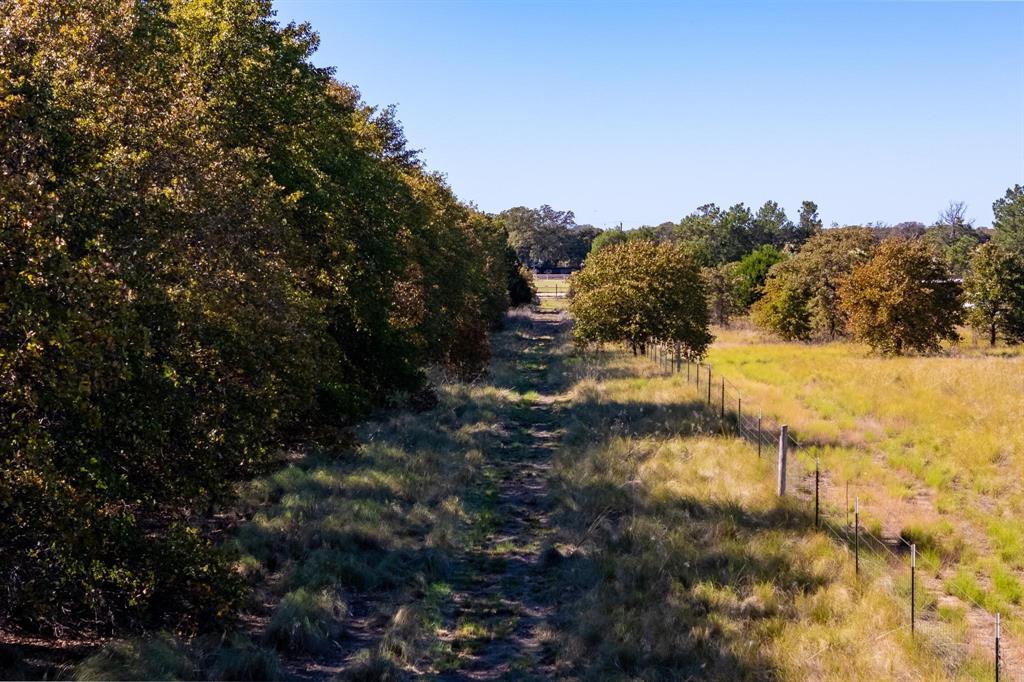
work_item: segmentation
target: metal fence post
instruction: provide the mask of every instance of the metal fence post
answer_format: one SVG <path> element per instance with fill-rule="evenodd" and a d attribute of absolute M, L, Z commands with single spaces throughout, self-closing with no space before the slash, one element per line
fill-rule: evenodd
<path fill-rule="evenodd" d="M 788 425 L 782 425 L 780 433 L 778 449 L 778 474 L 777 478 L 778 486 L 778 496 L 785 496 L 786 490 L 786 468 L 788 449 Z"/>
<path fill-rule="evenodd" d="M 815 510 L 815 527 L 820 528 L 819 498 L 820 480 L 820 474 L 819 457 L 815 456 L 815 502 L 814 506 Z"/>
<path fill-rule="evenodd" d="M 742 428 L 742 399 L 739 397 L 737 397 L 737 420 L 736 418 L 737 426 L 737 430 L 741 436 L 743 435 Z"/>
<path fill-rule="evenodd" d="M 913 638 L 915 633 L 916 621 L 916 544 L 911 544 L 911 633 Z"/>
<path fill-rule="evenodd" d="M 708 366 L 707 389 L 707 401 L 709 406 L 712 405 L 712 370 L 710 366 Z"/>
<path fill-rule="evenodd" d="M 723 423 L 723 427 L 724 429 L 725 415 L 725 381 L 724 376 L 721 379 L 721 420 Z"/>
<path fill-rule="evenodd" d="M 855 574 L 859 576 L 859 501 L 859 496 L 855 500 L 855 510 L 854 514 L 855 520 Z"/>
<path fill-rule="evenodd" d="M 1001 617 L 998 611 L 995 615 L 995 678 L 996 682 L 1000 681 L 1001 663 L 1000 641 L 1001 637 Z"/>
<path fill-rule="evenodd" d="M 757 442 L 758 456 L 760 459 L 762 452 L 762 416 L 759 410 L 757 421 Z"/>

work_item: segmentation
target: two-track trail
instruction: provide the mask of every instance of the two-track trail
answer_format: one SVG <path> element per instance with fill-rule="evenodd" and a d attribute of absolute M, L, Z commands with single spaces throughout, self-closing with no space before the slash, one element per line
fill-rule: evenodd
<path fill-rule="evenodd" d="M 559 361 L 560 340 L 566 321 L 564 315 L 534 313 L 517 333 L 522 342 L 516 357 L 506 359 L 514 363 L 516 390 L 526 397 L 506 425 L 507 436 L 493 452 L 485 453 L 483 488 L 476 497 L 484 507 L 483 523 L 457 558 L 451 603 L 442 634 L 462 659 L 438 679 L 453 680 L 487 680 L 530 675 L 546 677 L 555 672 L 552 666 L 553 653 L 546 645 L 549 621 L 555 613 L 552 587 L 545 575 L 545 542 L 551 534 L 548 486 L 552 458 L 561 436 L 559 424 L 564 384 Z"/>
<path fill-rule="evenodd" d="M 372 435 L 384 446 L 409 457 L 427 432 L 433 432 L 435 457 L 428 460 L 428 470 L 437 470 L 440 460 L 451 460 L 454 481 L 440 497 L 455 501 L 461 530 L 452 532 L 448 541 L 431 549 L 445 567 L 428 579 L 387 591 L 347 591 L 348 610 L 341 633 L 325 653 L 291 655 L 285 660 L 288 679 L 396 679 L 483 680 L 557 677 L 555 642 L 560 596 L 550 563 L 559 557 L 552 547 L 556 529 L 551 516 L 556 505 L 549 490 L 553 459 L 560 444 L 567 408 L 566 335 L 570 323 L 563 312 L 532 310 L 510 314 L 509 327 L 495 337 L 490 371 L 473 384 L 457 386 L 451 399 L 433 412 L 396 416 L 420 431 L 413 437 L 400 428 Z M 415 514 L 417 504 L 438 506 L 437 494 L 413 485 L 403 503 Z M 381 476 L 381 472 L 371 466 L 364 475 Z"/>

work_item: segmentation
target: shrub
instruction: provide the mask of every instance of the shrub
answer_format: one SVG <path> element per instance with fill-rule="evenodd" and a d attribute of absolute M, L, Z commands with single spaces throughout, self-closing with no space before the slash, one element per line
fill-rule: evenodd
<path fill-rule="evenodd" d="M 757 325 L 776 334 L 787 340 L 798 340 L 805 341 L 811 339 L 813 328 L 810 307 L 810 292 L 801 277 L 795 260 L 773 267 L 764 287 L 762 298 L 752 308 L 752 318 Z"/>
<path fill-rule="evenodd" d="M 532 302 L 536 294 L 535 286 L 532 273 L 526 267 L 520 263 L 515 251 L 511 246 L 506 246 L 506 255 L 507 285 L 509 296 L 510 305 L 515 306 L 527 305 Z"/>
<path fill-rule="evenodd" d="M 736 290 L 736 299 L 744 309 L 750 306 L 761 298 L 765 281 L 772 266 L 784 260 L 786 256 L 773 245 L 764 245 L 743 257 L 735 266 Z"/>

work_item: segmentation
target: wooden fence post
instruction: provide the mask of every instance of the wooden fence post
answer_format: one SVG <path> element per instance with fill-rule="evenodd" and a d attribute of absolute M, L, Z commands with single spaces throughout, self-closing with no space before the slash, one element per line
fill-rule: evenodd
<path fill-rule="evenodd" d="M 788 451 L 788 425 L 782 425 L 780 433 L 778 449 L 778 496 L 785 496 L 786 490 L 786 467 Z"/>

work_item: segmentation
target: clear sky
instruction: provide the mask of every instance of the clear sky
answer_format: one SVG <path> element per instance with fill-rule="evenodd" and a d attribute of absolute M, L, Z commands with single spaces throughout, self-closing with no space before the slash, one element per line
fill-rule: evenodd
<path fill-rule="evenodd" d="M 554 2 L 350 2 L 274 0 L 280 22 L 309 21 L 322 37 L 316 64 L 336 67 L 337 78 L 358 86 L 369 104 L 395 104 L 413 147 L 421 148 L 428 167 L 444 172 L 458 195 L 487 211 L 545 204 L 575 211 L 578 223 L 633 226 L 677 220 L 703 203 L 759 205 L 768 199 L 778 200 L 793 218 L 803 198 L 817 201 L 824 223 L 931 221 L 950 200 L 963 200 L 978 225 L 991 224 L 991 203 L 1013 183 L 1024 183 L 1024 4 L 771 2 L 642 3 Z"/>

